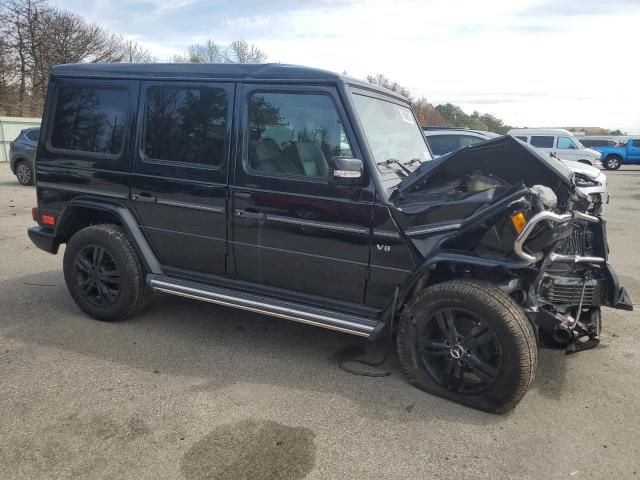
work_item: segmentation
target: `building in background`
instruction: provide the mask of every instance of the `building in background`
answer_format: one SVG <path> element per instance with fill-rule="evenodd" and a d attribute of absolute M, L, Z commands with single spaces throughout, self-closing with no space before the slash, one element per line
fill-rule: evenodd
<path fill-rule="evenodd" d="M 11 117 L 0 116 L 0 162 L 7 162 L 9 159 L 9 148 L 10 144 L 19 134 L 23 129 L 40 126 L 41 118 Z"/>

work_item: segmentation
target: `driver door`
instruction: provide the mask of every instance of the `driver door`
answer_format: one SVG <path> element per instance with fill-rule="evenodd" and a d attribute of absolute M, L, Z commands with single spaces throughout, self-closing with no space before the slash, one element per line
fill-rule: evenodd
<path fill-rule="evenodd" d="M 233 216 L 231 241 L 236 275 L 241 280 L 334 299 L 360 303 L 364 301 L 369 258 L 370 235 L 374 188 L 370 179 L 361 187 L 340 187 L 328 182 L 328 159 L 334 156 L 360 156 L 335 89 L 315 86 L 280 86 L 251 84 L 239 86 L 237 114 L 241 124 L 232 190 Z"/>

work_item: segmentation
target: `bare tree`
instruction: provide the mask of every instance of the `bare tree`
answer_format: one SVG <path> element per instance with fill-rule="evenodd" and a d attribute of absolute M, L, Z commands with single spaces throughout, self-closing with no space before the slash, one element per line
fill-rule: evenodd
<path fill-rule="evenodd" d="M 50 68 L 56 64 L 90 62 L 150 62 L 155 60 L 148 51 L 134 41 L 127 41 L 97 25 L 88 22 L 80 16 L 70 12 L 49 7 L 45 0 L 1 0 L 0 5 L 0 110 L 16 115 L 39 115 L 43 106 Z"/>
<path fill-rule="evenodd" d="M 224 60 L 224 51 L 212 40 L 208 40 L 203 44 L 195 44 L 190 46 L 186 55 L 176 55 L 173 59 L 174 62 L 179 63 L 222 63 Z"/>
<path fill-rule="evenodd" d="M 150 51 L 146 49 L 136 42 L 131 40 L 127 40 L 122 42 L 122 46 L 124 54 L 124 61 L 128 63 L 152 63 L 156 62 L 156 57 L 153 56 Z"/>
<path fill-rule="evenodd" d="M 18 115 L 33 115 L 39 106 L 35 94 L 41 84 L 40 71 L 41 60 L 40 49 L 44 41 L 43 31 L 41 27 L 41 18 L 48 9 L 45 0 L 7 0 L 0 5 L 0 38 L 4 38 L 4 47 L 9 53 L 4 56 L 13 60 L 16 66 L 18 74 Z"/>
<path fill-rule="evenodd" d="M 224 54 L 224 58 L 227 63 L 263 63 L 267 58 L 267 54 L 263 51 L 253 44 L 250 44 L 243 40 L 234 40 L 228 46 Z"/>
<path fill-rule="evenodd" d="M 410 100 L 412 98 L 409 90 L 401 85 L 397 82 L 391 80 L 383 74 L 379 74 L 372 75 L 368 75 L 366 78 L 368 82 L 388 89 L 397 93 L 405 97 Z"/>

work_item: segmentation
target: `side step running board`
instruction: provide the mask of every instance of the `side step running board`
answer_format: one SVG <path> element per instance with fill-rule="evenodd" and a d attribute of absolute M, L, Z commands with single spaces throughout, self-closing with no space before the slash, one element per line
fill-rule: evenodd
<path fill-rule="evenodd" d="M 153 290 L 245 310 L 316 326 L 322 327 L 364 337 L 370 337 L 378 324 L 376 319 L 360 317 L 286 301 L 211 285 L 188 281 L 164 275 L 148 274 L 147 281 Z"/>

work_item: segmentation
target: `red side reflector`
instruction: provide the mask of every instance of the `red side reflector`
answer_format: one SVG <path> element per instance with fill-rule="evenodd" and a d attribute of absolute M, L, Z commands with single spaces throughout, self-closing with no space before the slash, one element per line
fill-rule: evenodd
<path fill-rule="evenodd" d="M 48 225 L 55 225 L 56 221 L 56 219 L 54 216 L 50 215 L 44 215 L 44 213 L 41 217 L 41 220 L 43 224 Z"/>
<path fill-rule="evenodd" d="M 32 210 L 32 217 L 33 221 L 37 222 L 37 207 L 33 207 Z"/>

